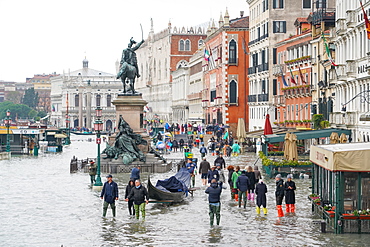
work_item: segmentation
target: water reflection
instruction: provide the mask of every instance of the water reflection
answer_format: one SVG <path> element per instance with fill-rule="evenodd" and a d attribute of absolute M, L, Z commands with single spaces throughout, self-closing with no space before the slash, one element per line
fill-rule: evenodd
<path fill-rule="evenodd" d="M 216 226 L 212 227 L 209 231 L 209 235 L 208 242 L 211 243 L 220 243 L 223 237 L 222 234 L 222 227 L 218 226 Z"/>

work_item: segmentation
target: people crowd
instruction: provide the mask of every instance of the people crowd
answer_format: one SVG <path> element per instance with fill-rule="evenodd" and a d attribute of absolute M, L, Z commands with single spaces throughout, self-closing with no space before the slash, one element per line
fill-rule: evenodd
<path fill-rule="evenodd" d="M 191 183 L 190 188 L 197 190 L 205 189 L 205 193 L 208 194 L 210 225 L 219 224 L 221 219 L 221 194 L 228 186 L 230 190 L 230 199 L 237 202 L 238 207 L 246 209 L 248 205 L 255 207 L 258 215 L 262 214 L 267 215 L 267 195 L 268 189 L 257 166 L 253 166 L 231 165 L 227 163 L 232 159 L 237 159 L 243 148 L 233 137 L 232 133 L 225 125 L 216 125 L 205 127 L 203 125 L 189 124 L 165 124 L 166 131 L 171 135 L 159 132 L 155 137 L 168 152 L 184 152 L 184 162 L 183 167 L 186 167 L 191 177 Z M 140 180 L 140 167 L 134 167 L 125 191 L 125 199 L 128 203 L 128 207 L 129 215 L 135 215 L 138 220 L 140 213 L 143 219 L 146 219 L 145 207 L 149 200 L 148 192 Z M 277 213 L 279 218 L 284 216 L 282 205 L 285 197 L 286 213 L 295 213 L 295 194 L 296 186 L 291 173 L 287 177 L 286 183 L 280 174 L 275 177 L 276 183 L 275 193 Z M 115 201 L 118 200 L 118 186 L 112 179 L 112 175 L 108 175 L 101 194 L 104 199 L 103 216 L 106 216 L 108 207 L 111 206 L 113 216 L 116 216 L 116 210 Z M 91 183 L 95 183 L 95 165 L 91 160 L 90 177 Z M 195 186 L 196 176 L 199 175 L 202 183 L 200 188 Z M 198 166 L 197 159 L 192 157 L 194 153 L 198 153 L 202 160 Z M 174 138 L 176 132 L 177 135 L 182 134 L 181 138 Z M 214 160 L 212 163 L 208 160 Z"/>

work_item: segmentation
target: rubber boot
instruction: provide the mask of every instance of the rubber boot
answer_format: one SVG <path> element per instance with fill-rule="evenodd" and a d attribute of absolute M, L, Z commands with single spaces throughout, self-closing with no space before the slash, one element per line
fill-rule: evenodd
<path fill-rule="evenodd" d="M 103 208 L 103 217 L 106 217 L 107 212 L 107 208 Z"/>
<path fill-rule="evenodd" d="M 260 207 L 256 206 L 256 213 L 259 214 L 260 214 Z"/>
<path fill-rule="evenodd" d="M 264 215 L 267 215 L 268 211 L 267 208 L 263 208 L 263 211 Z"/>
<path fill-rule="evenodd" d="M 286 213 L 290 213 L 290 204 L 286 204 Z"/>
<path fill-rule="evenodd" d="M 220 223 L 220 215 L 216 215 L 216 222 L 218 226 Z"/>
<path fill-rule="evenodd" d="M 235 201 L 238 201 L 238 194 L 235 194 Z"/>
<path fill-rule="evenodd" d="M 116 217 L 116 207 L 112 208 L 112 211 L 113 217 Z"/>
<path fill-rule="evenodd" d="M 282 205 L 277 205 L 278 217 L 284 217 L 283 208 L 282 210 Z"/>
<path fill-rule="evenodd" d="M 251 200 L 251 193 L 248 193 L 247 198 L 248 201 Z"/>
<path fill-rule="evenodd" d="M 295 213 L 295 204 L 291 204 L 290 211 L 291 213 Z"/>
<path fill-rule="evenodd" d="M 255 194 L 253 193 L 251 193 L 251 199 L 254 203 L 255 198 Z"/>
<path fill-rule="evenodd" d="M 245 199 L 244 204 L 244 210 L 246 208 L 247 202 Z"/>

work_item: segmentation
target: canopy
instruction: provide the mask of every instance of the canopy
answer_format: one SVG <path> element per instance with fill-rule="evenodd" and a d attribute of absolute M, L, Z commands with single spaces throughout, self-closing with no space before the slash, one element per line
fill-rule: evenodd
<path fill-rule="evenodd" d="M 310 160 L 314 163 L 328 170 L 333 171 L 367 172 L 370 172 L 370 143 L 346 143 L 342 144 L 333 144 L 323 145 L 311 146 L 310 156 Z"/>
<path fill-rule="evenodd" d="M 270 118 L 269 114 L 266 114 L 265 124 L 264 129 L 264 135 L 268 135 L 273 134 L 272 127 L 271 128 Z"/>

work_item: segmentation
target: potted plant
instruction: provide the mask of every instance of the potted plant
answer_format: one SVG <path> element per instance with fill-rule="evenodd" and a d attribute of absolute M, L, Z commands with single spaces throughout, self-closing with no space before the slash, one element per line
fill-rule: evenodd
<path fill-rule="evenodd" d="M 318 205 L 320 205 L 321 201 L 321 199 L 319 198 L 315 199 L 312 201 Z"/>
<path fill-rule="evenodd" d="M 370 209 L 366 209 L 368 210 L 359 210 L 358 214 L 359 213 L 360 220 L 361 219 L 363 219 L 370 220 Z"/>

